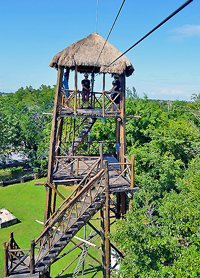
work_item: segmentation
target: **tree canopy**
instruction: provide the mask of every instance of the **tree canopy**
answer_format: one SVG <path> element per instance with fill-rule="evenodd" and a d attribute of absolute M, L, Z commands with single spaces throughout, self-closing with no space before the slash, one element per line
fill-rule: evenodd
<path fill-rule="evenodd" d="M 125 252 L 126 256 L 121 263 L 119 277 L 199 277 L 200 262 L 199 258 L 200 246 L 200 221 L 199 216 L 200 208 L 199 204 L 200 190 L 200 140 L 199 120 L 197 116 L 200 109 L 199 102 L 176 102 L 156 101 L 145 99 L 129 98 L 127 102 L 127 111 L 132 114 L 139 114 L 143 118 L 129 120 L 127 124 L 127 143 L 128 153 L 135 155 L 135 172 L 136 183 L 139 188 L 138 192 L 134 194 L 132 202 L 131 210 L 124 219 L 118 221 L 116 235 L 111 235 L 115 240 L 120 248 Z"/>
<path fill-rule="evenodd" d="M 52 110 L 53 98 L 55 89 L 48 86 L 42 85 L 38 90 L 34 89 L 31 87 L 21 88 L 15 93 L 4 94 L 0 96 L 0 127 L 1 131 L 0 136 L 0 142 L 1 146 L 0 155 L 0 160 L 4 160 L 12 152 L 20 151 L 26 155 L 34 167 L 42 167 L 44 159 L 48 153 L 49 137 L 50 131 L 51 117 L 43 114 L 45 112 L 51 112 Z"/>

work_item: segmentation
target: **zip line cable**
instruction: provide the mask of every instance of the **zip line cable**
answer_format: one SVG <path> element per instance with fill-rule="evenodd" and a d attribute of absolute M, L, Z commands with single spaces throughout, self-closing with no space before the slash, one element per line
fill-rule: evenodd
<path fill-rule="evenodd" d="M 109 32 L 107 37 L 102 48 L 98 57 L 95 64 L 96 66 L 98 62 L 103 51 L 103 49 L 104 49 L 109 37 L 110 37 L 110 35 L 114 27 L 119 16 L 124 4 L 126 0 L 123 0 L 123 1 L 118 12 L 112 25 Z M 94 66 L 93 71 L 94 73 L 94 70 L 95 66 Z"/>
<path fill-rule="evenodd" d="M 99 0 L 97 0 L 96 5 L 96 32 L 97 34 L 98 24 L 98 12 L 99 4 Z"/>
<path fill-rule="evenodd" d="M 159 28 L 170 19 L 178 13 L 193 1 L 194 0 L 188 0 L 171 14 L 155 27 L 140 39 L 134 44 L 125 51 L 114 60 L 107 66 L 105 66 L 104 70 L 109 67 L 119 59 L 132 49 L 146 38 L 155 31 Z M 100 73 L 103 71 L 99 72 Z"/>

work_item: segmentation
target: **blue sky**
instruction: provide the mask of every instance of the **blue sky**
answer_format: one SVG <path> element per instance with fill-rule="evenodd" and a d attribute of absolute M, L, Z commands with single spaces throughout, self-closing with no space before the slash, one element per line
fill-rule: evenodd
<path fill-rule="evenodd" d="M 41 84 L 52 85 L 56 83 L 56 71 L 48 66 L 49 62 L 56 53 L 80 39 L 96 31 L 106 39 L 108 32 L 123 0 L 47 0 L 0 0 L 0 88 L 0 92 L 14 92 L 21 87 L 32 86 L 37 89 Z M 146 93 L 149 98 L 162 99 L 190 100 L 192 93 L 200 93 L 200 0 L 195 0 L 159 29 L 140 44 L 126 54 L 135 67 L 135 74 L 127 79 L 127 86 L 130 88 L 134 86 L 141 97 Z M 109 39 L 111 43 L 123 52 L 185 2 L 178 0 L 170 0 L 166 1 L 160 0 L 126 0 L 124 6 Z M 96 14 L 97 1 L 98 3 L 98 22 Z"/>

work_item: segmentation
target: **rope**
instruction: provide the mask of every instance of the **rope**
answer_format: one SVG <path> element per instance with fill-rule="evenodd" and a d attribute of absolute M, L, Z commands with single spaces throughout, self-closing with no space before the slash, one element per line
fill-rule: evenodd
<path fill-rule="evenodd" d="M 140 39 L 125 51 L 109 64 L 108 66 L 104 67 L 104 70 L 109 67 L 119 59 L 132 49 L 146 38 L 155 31 L 159 28 L 170 19 L 178 13 L 193 1 L 194 0 L 188 0 L 171 14 L 155 27 Z M 103 71 L 99 72 L 100 73 Z"/>

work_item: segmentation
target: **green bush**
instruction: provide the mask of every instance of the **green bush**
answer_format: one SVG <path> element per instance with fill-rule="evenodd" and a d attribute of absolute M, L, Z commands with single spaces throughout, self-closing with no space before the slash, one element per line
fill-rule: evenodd
<path fill-rule="evenodd" d="M 24 170 L 22 166 L 17 167 L 9 168 L 8 168 L 0 170 L 0 181 L 10 180 L 13 179 L 17 178 L 22 175 Z"/>
<path fill-rule="evenodd" d="M 20 175 L 18 174 L 22 174 L 23 170 L 23 167 L 21 166 L 17 167 L 14 167 L 10 169 L 10 170 L 12 177 L 16 177 Z"/>

